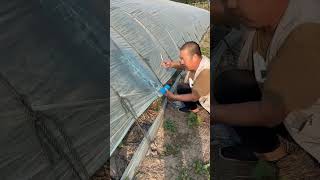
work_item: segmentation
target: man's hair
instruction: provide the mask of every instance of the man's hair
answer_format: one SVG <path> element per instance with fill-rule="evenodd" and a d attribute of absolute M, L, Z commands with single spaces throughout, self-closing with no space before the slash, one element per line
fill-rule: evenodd
<path fill-rule="evenodd" d="M 202 56 L 201 52 L 200 47 L 197 43 L 193 41 L 188 41 L 190 42 L 186 42 L 180 49 L 180 51 L 183 50 L 187 49 L 191 56 L 193 56 L 195 54 L 199 56 L 200 57 Z"/>

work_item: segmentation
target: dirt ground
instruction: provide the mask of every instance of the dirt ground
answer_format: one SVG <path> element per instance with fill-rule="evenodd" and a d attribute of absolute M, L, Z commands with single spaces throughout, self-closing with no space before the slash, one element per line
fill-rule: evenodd
<path fill-rule="evenodd" d="M 134 178 L 138 180 L 165 179 L 171 180 L 172 179 L 195 179 L 199 180 L 204 179 L 209 179 L 210 144 L 210 124 L 208 112 L 203 109 L 197 114 L 202 120 L 197 127 L 197 125 L 192 126 L 190 123 L 190 118 L 188 113 L 181 112 L 174 108 L 169 104 L 166 110 L 163 125 L 160 127 L 154 142 L 148 152 L 145 158 L 141 164 Z"/>

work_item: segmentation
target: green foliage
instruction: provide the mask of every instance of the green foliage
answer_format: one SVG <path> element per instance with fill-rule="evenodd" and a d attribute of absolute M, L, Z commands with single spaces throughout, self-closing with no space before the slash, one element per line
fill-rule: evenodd
<path fill-rule="evenodd" d="M 166 144 L 165 147 L 164 155 L 167 156 L 172 155 L 176 156 L 175 155 L 179 153 L 180 149 L 180 146 L 176 145 Z"/>
<path fill-rule="evenodd" d="M 202 54 L 206 56 L 206 57 L 210 57 L 210 48 L 206 47 L 201 47 L 201 50 Z"/>
<path fill-rule="evenodd" d="M 152 109 L 153 110 L 157 112 L 159 112 L 161 110 L 162 102 L 162 98 L 159 98 L 153 102 Z"/>
<path fill-rule="evenodd" d="M 171 119 L 167 119 L 164 123 L 163 126 L 165 131 L 170 131 L 168 132 L 175 133 L 176 132 L 176 128 L 175 124 Z"/>
<path fill-rule="evenodd" d="M 261 160 L 257 163 L 257 164 L 253 172 L 253 177 L 258 180 L 268 179 L 273 180 L 277 180 L 278 178 L 276 175 L 275 168 L 271 166 L 268 162 Z"/>
<path fill-rule="evenodd" d="M 188 125 L 190 128 L 199 126 L 199 124 L 200 126 L 202 122 L 202 118 L 196 114 L 192 112 L 190 112 L 187 119 L 188 121 Z"/>
<path fill-rule="evenodd" d="M 200 160 L 196 160 L 195 162 L 194 160 L 193 166 L 195 173 L 195 174 L 202 175 L 209 175 L 210 173 L 210 164 L 207 164 L 207 165 L 201 161 Z"/>
<path fill-rule="evenodd" d="M 188 174 L 188 169 L 184 168 L 183 167 L 179 173 L 179 176 L 175 179 L 178 180 L 191 180 L 191 178 Z"/>

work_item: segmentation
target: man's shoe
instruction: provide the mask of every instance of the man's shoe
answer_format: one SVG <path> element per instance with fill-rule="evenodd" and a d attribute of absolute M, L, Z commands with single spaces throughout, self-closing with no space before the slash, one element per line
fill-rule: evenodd
<path fill-rule="evenodd" d="M 173 101 L 175 102 L 171 102 L 171 104 L 174 109 L 178 109 L 186 106 L 180 101 Z"/>
<path fill-rule="evenodd" d="M 189 107 L 181 107 L 183 108 L 179 108 L 179 111 L 183 112 L 188 113 L 191 111 Z"/>
<path fill-rule="evenodd" d="M 216 146 L 213 148 L 214 154 L 213 158 L 215 162 L 213 168 L 214 169 L 213 178 L 219 180 L 225 180 L 229 179 L 238 180 L 244 180 L 265 179 L 276 180 L 278 172 L 276 168 L 273 163 L 267 163 L 269 162 L 264 163 L 257 158 L 254 153 L 244 146 L 238 145 L 239 146 L 222 147 Z"/>
<path fill-rule="evenodd" d="M 240 145 L 235 145 L 237 146 L 233 146 L 225 147 L 221 148 L 221 149 L 220 153 L 222 157 L 229 160 L 242 161 L 258 161 L 258 159 L 253 151 L 249 150 L 247 147 Z"/>

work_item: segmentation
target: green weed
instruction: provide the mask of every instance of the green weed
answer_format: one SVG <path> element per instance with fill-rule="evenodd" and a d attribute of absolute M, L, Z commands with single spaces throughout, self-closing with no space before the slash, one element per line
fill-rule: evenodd
<path fill-rule="evenodd" d="M 164 123 L 163 127 L 165 128 L 163 129 L 172 133 L 175 133 L 176 132 L 176 128 L 175 124 L 171 119 L 167 119 Z"/>
<path fill-rule="evenodd" d="M 175 179 L 178 180 L 191 180 L 192 179 L 188 174 L 188 169 L 184 168 L 182 168 L 179 173 L 179 176 Z"/>
<path fill-rule="evenodd" d="M 196 114 L 192 112 L 190 112 L 187 119 L 188 119 L 188 125 L 190 128 L 199 126 L 199 124 L 200 126 L 202 122 L 202 118 Z"/>
<path fill-rule="evenodd" d="M 165 147 L 164 155 L 166 156 L 173 155 L 174 155 L 174 156 L 178 154 L 180 150 L 180 146 L 176 145 L 166 144 Z"/>
<path fill-rule="evenodd" d="M 195 160 L 197 161 L 194 161 L 193 166 L 195 174 L 202 175 L 209 175 L 210 173 L 210 164 L 206 164 L 199 160 Z"/>

